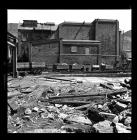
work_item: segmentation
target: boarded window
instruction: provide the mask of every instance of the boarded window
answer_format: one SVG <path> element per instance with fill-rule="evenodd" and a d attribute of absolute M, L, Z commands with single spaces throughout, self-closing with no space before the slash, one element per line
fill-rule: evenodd
<path fill-rule="evenodd" d="M 89 54 L 89 48 L 85 48 L 85 54 Z"/>
<path fill-rule="evenodd" d="M 71 52 L 77 52 L 77 46 L 71 46 Z"/>

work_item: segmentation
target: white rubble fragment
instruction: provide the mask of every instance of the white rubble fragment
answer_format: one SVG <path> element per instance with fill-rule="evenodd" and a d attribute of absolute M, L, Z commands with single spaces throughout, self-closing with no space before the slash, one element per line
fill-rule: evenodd
<path fill-rule="evenodd" d="M 66 105 L 65 105 L 61 108 L 64 110 L 65 110 L 69 107 Z"/>
<path fill-rule="evenodd" d="M 131 124 L 131 117 L 128 116 L 125 120 L 124 123 L 127 127 L 128 126 Z"/>
<path fill-rule="evenodd" d="M 128 128 L 121 123 L 116 123 L 116 128 L 119 134 L 120 133 L 131 133 L 131 130 L 127 130 L 126 128 Z"/>
<path fill-rule="evenodd" d="M 107 120 L 103 121 L 102 121 L 93 125 L 93 129 L 94 128 L 100 133 L 113 133 L 113 127 L 111 126 L 111 122 Z"/>
<path fill-rule="evenodd" d="M 58 117 L 64 119 L 67 117 L 68 117 L 68 115 L 63 113 L 60 113 Z"/>
<path fill-rule="evenodd" d="M 28 115 L 32 113 L 32 112 L 28 107 L 25 111 L 25 115 L 26 113 Z"/>
<path fill-rule="evenodd" d="M 54 115 L 51 113 L 50 112 L 47 116 L 47 118 L 54 119 Z"/>
<path fill-rule="evenodd" d="M 120 115 L 119 113 L 118 118 L 120 122 L 123 118 L 123 115 L 121 114 Z"/>
<path fill-rule="evenodd" d="M 114 123 L 118 123 L 119 121 L 119 117 L 117 115 L 113 120 L 112 122 Z"/>
<path fill-rule="evenodd" d="M 41 113 L 41 116 L 43 119 L 48 117 L 48 113 Z"/>
<path fill-rule="evenodd" d="M 99 104 L 98 107 L 98 109 L 101 109 L 103 106 Z"/>
<path fill-rule="evenodd" d="M 70 116 L 67 118 L 65 118 L 69 121 L 76 122 L 80 123 L 89 124 L 91 125 L 92 123 L 89 119 L 81 116 L 72 116 L 74 115 Z"/>
<path fill-rule="evenodd" d="M 38 107 L 34 107 L 33 110 L 37 112 L 39 111 L 39 108 Z"/>
<path fill-rule="evenodd" d="M 60 104 L 55 104 L 55 107 L 59 107 L 58 108 L 63 106 Z"/>

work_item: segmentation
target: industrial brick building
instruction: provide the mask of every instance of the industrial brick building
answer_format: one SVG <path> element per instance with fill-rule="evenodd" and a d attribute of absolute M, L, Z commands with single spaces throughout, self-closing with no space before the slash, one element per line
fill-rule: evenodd
<path fill-rule="evenodd" d="M 64 22 L 60 24 L 59 24 L 56 34 L 56 38 L 60 39 L 61 38 L 67 40 L 89 40 L 89 32 L 91 27 L 91 23 L 87 23 L 83 22 L 84 23 L 70 22 Z"/>
<path fill-rule="evenodd" d="M 114 64 L 117 59 L 119 59 L 120 51 L 120 42 L 119 37 L 120 39 L 119 23 L 118 20 L 111 20 L 101 19 L 97 19 L 93 21 L 91 26 L 90 35 L 90 39 L 94 40 L 98 40 L 101 41 L 102 45 L 101 46 L 101 58 L 102 62 L 110 64 Z"/>
<path fill-rule="evenodd" d="M 37 23 L 37 21 L 33 20 L 24 20 L 23 25 L 22 23 L 18 25 L 18 36 L 19 40 L 18 49 L 18 61 L 21 62 L 28 62 L 29 60 L 29 56 L 30 44 L 33 42 L 41 42 L 41 41 L 49 39 L 54 38 L 54 32 L 56 31 L 57 27 L 54 23 Z"/>
<path fill-rule="evenodd" d="M 19 42 L 18 49 L 18 60 L 24 62 L 44 62 L 47 64 L 63 63 L 72 64 L 76 63 L 79 64 L 92 64 L 90 65 L 96 64 L 105 63 L 109 65 L 113 65 L 118 58 L 120 54 L 119 29 L 119 22 L 116 20 L 111 20 L 95 19 L 92 23 L 88 23 L 64 22 L 58 25 L 58 26 L 53 23 L 47 23 L 41 24 L 34 21 L 24 20 L 24 24 L 19 24 L 18 31 Z"/>
<path fill-rule="evenodd" d="M 73 63 L 81 64 L 85 64 L 83 65 L 89 64 L 93 65 L 94 64 L 99 64 L 100 62 L 100 57 L 98 55 L 100 52 L 100 47 L 101 43 L 100 41 L 92 40 L 63 40 L 61 41 L 60 50 L 60 63 L 75 64 Z"/>
<path fill-rule="evenodd" d="M 31 51 L 30 56 L 31 62 L 45 62 L 47 64 L 52 64 L 59 63 L 59 50 L 60 52 L 59 48 L 60 42 L 61 41 L 54 39 L 50 40 L 41 42 L 33 42 L 30 47 L 31 48 L 30 53 Z"/>

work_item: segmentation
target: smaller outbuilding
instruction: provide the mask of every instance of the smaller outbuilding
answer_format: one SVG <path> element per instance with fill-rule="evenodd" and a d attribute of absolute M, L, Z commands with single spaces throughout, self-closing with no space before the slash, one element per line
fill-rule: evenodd
<path fill-rule="evenodd" d="M 74 64 L 75 63 L 84 65 L 88 64 L 93 65 L 100 64 L 100 50 L 101 42 L 96 40 L 64 40 L 64 39 L 60 41 L 60 63 Z"/>
<path fill-rule="evenodd" d="M 7 51 L 8 57 L 8 72 L 11 72 L 14 78 L 18 77 L 17 76 L 17 38 L 15 36 L 8 32 L 7 35 L 7 44 L 8 50 L 7 48 L 8 53 Z"/>

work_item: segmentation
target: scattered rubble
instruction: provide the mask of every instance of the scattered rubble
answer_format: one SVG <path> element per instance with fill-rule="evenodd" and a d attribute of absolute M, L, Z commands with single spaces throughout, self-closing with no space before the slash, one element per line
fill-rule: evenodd
<path fill-rule="evenodd" d="M 93 126 L 96 130 L 98 133 L 113 133 L 113 127 L 111 126 L 111 122 L 107 120 L 105 120 L 100 122 L 99 122 L 93 125 Z"/>
<path fill-rule="evenodd" d="M 131 87 L 131 79 L 129 80 L 125 79 L 123 82 L 115 83 L 110 82 L 97 84 L 86 83 L 81 81 L 77 81 L 73 79 L 68 79 L 68 80 L 60 78 L 45 77 L 33 76 L 28 76 L 22 77 L 8 81 L 8 124 L 8 133 L 131 133 L 132 113 L 132 107 L 131 94 L 132 96 Z"/>

